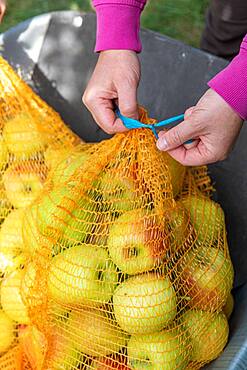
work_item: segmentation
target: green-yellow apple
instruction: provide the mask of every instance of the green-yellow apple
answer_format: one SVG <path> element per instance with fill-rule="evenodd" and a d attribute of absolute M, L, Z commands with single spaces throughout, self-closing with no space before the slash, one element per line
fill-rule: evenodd
<path fill-rule="evenodd" d="M 45 188 L 37 204 L 33 204 L 27 210 L 23 225 L 23 236 L 26 244 L 30 251 L 41 250 L 46 253 L 56 255 L 62 248 L 83 242 L 92 229 L 93 223 L 93 218 L 96 213 L 93 202 L 81 197 L 77 194 L 72 192 L 70 188 L 65 185 L 52 190 Z"/>
<path fill-rule="evenodd" d="M 17 164 L 12 164 L 5 172 L 3 176 L 3 181 L 7 196 L 9 200 L 15 208 L 27 207 L 30 204 L 35 200 L 43 188 L 46 175 L 46 168 L 41 164 L 36 161 L 32 160 L 28 161 L 23 161 Z"/>
<path fill-rule="evenodd" d="M 65 326 L 60 325 L 55 325 L 51 331 L 51 335 L 53 339 L 51 346 L 52 350 L 48 359 L 48 368 L 51 369 L 62 370 L 66 370 L 77 369 L 82 362 L 82 353 L 77 350 L 76 347 L 71 339 L 70 333 L 68 332 L 69 328 Z"/>
<path fill-rule="evenodd" d="M 232 288 L 234 273 L 232 263 L 229 256 L 219 249 L 211 247 L 198 246 L 198 248 L 191 249 L 187 254 L 182 257 L 179 263 L 180 279 L 180 284 L 185 295 L 190 298 L 189 303 L 190 307 L 203 309 L 209 311 L 215 311 L 223 308 Z"/>
<path fill-rule="evenodd" d="M 199 310 L 187 310 L 181 317 L 181 322 L 190 338 L 191 346 L 192 344 L 192 356 L 191 361 L 197 361 L 203 363 L 209 362 L 213 360 L 218 357 L 224 348 L 226 344 L 228 339 L 229 329 L 227 320 L 226 316 L 222 313 L 212 313 Z"/>
<path fill-rule="evenodd" d="M 168 277 L 157 276 L 154 272 L 149 274 L 138 275 L 131 277 L 120 284 L 114 293 L 113 298 L 114 313 L 119 326 L 124 330 L 131 334 L 146 334 L 161 330 L 173 321 L 177 313 L 176 306 L 176 293 Z"/>
<path fill-rule="evenodd" d="M 171 157 L 168 153 L 164 152 L 163 154 L 165 158 L 164 158 L 169 170 L 171 178 L 171 182 L 173 191 L 173 197 L 175 198 L 180 192 L 182 188 L 183 183 L 186 170 L 186 167 L 181 164 Z"/>
<path fill-rule="evenodd" d="M 75 349 L 87 355 L 97 357 L 106 356 L 112 353 L 117 353 L 120 349 L 126 345 L 127 336 L 116 324 L 105 311 L 97 309 L 87 309 L 79 311 L 73 311 L 70 315 L 66 325 L 69 334 L 72 342 L 74 343 Z"/>
<path fill-rule="evenodd" d="M 0 170 L 3 170 L 6 166 L 8 162 L 8 151 L 7 146 L 4 140 L 2 135 L 0 133 Z"/>
<path fill-rule="evenodd" d="M 3 310 L 0 310 L 0 354 L 3 352 L 7 351 L 8 349 L 11 345 L 15 337 L 15 325 L 14 323 L 7 315 Z"/>
<path fill-rule="evenodd" d="M 87 245 L 78 245 L 64 251 L 59 254 L 52 259 L 50 268 L 48 274 L 48 288 L 50 297 L 65 304 L 70 304 L 77 305 L 81 304 L 86 305 L 100 306 L 104 303 L 110 300 L 116 287 L 118 279 L 118 274 L 116 268 L 110 259 L 106 250 L 103 248 Z"/>
<path fill-rule="evenodd" d="M 9 275 L 4 278 L 1 285 L 1 304 L 3 309 L 8 316 L 13 320 L 21 324 L 29 324 L 30 320 L 29 321 L 28 309 L 26 305 L 25 305 L 23 301 L 21 287 L 22 281 L 24 274 L 24 270 L 18 270 L 13 272 Z"/>
<path fill-rule="evenodd" d="M 123 212 L 131 210 L 140 207 L 140 197 L 137 196 L 137 191 L 134 178 L 127 176 L 122 170 L 121 172 L 108 170 L 100 176 L 99 183 L 99 187 L 102 193 L 103 199 L 103 203 L 113 210 L 117 212 Z"/>
<path fill-rule="evenodd" d="M 132 275 L 144 272 L 152 269 L 160 264 L 164 260 L 165 254 L 168 248 L 168 239 L 165 234 L 162 224 L 158 222 L 158 218 L 151 213 L 148 213 L 141 209 L 137 209 L 125 213 L 117 219 L 110 229 L 108 241 L 108 247 L 110 255 L 113 261 L 123 273 L 126 273 Z"/>
<path fill-rule="evenodd" d="M 106 213 L 107 214 L 100 213 L 102 214 L 98 214 L 99 216 L 96 223 L 95 224 L 90 235 L 88 235 L 87 242 L 89 244 L 95 245 L 98 246 L 102 246 L 107 247 L 107 243 L 109 235 L 110 224 L 112 223 L 112 219 L 110 214 Z"/>
<path fill-rule="evenodd" d="M 93 234 L 93 229 L 97 222 L 100 216 L 99 210 L 98 208 L 98 204 L 91 199 L 86 195 L 80 198 L 78 202 L 75 206 L 73 210 L 69 214 L 68 221 L 66 221 L 66 226 L 62 236 L 62 240 L 65 244 L 70 246 L 85 242 L 88 237 Z"/>
<path fill-rule="evenodd" d="M 72 211 L 76 208 L 78 203 L 77 194 L 72 193 L 70 189 L 66 186 L 62 186 L 51 190 L 49 189 L 44 189 L 44 193 L 42 195 L 39 199 L 38 205 L 37 209 L 29 212 L 37 213 L 36 220 L 38 227 L 39 232 L 44 236 L 50 237 L 54 242 L 62 238 L 68 223 L 68 221 L 71 217 L 70 215 Z"/>
<path fill-rule="evenodd" d="M 188 363 L 189 363 L 191 354 L 191 347 L 186 336 L 178 329 L 168 329 L 162 331 L 144 335 L 133 335 L 130 339 L 127 346 L 128 362 L 132 370 L 142 370 L 146 369 L 155 370 L 185 370 Z"/>
<path fill-rule="evenodd" d="M 231 316 L 234 309 L 234 299 L 232 294 L 230 293 L 223 308 L 223 312 L 226 316 L 228 320 Z"/>
<path fill-rule="evenodd" d="M 176 252 L 180 253 L 187 249 L 185 243 L 193 233 L 193 230 L 190 224 L 188 215 L 185 209 L 180 207 L 176 207 L 174 208 L 169 208 L 169 209 L 166 213 L 166 217 L 169 227 L 170 233 L 171 247 L 171 251 L 176 253 Z"/>
<path fill-rule="evenodd" d="M 44 154 L 45 162 L 49 170 L 54 170 L 59 163 L 63 160 L 70 155 L 73 148 L 69 148 L 61 146 L 58 147 L 50 145 L 46 150 Z"/>
<path fill-rule="evenodd" d="M 127 362 L 127 356 L 121 355 L 119 354 L 115 354 L 111 356 L 102 357 L 94 359 L 93 361 L 88 368 L 88 370 L 90 369 L 99 370 L 132 370 L 128 367 Z"/>
<path fill-rule="evenodd" d="M 70 308 L 65 305 L 64 305 L 61 303 L 55 302 L 51 300 L 49 300 L 48 313 L 48 314 L 52 315 L 53 320 L 55 323 L 66 322 L 68 318 L 71 311 Z"/>
<path fill-rule="evenodd" d="M 8 149 L 15 157 L 20 158 L 26 158 L 34 155 L 38 152 L 43 151 L 46 143 L 46 135 L 42 131 L 37 122 L 37 119 L 26 113 L 20 113 L 11 119 L 5 122 L 3 130 L 3 138 L 6 145 Z"/>
<path fill-rule="evenodd" d="M 216 203 L 210 199 L 203 197 L 192 195 L 180 199 L 182 200 L 179 203 L 181 202 L 188 212 L 190 217 L 190 221 L 194 228 L 196 232 L 197 238 L 198 241 L 212 245 L 213 243 L 218 241 L 222 236 L 223 231 L 225 226 L 225 222 L 224 213 L 220 206 Z"/>
<path fill-rule="evenodd" d="M 74 179 L 73 180 L 72 176 L 77 174 L 77 173 L 89 159 L 90 158 L 90 154 L 88 152 L 84 151 L 79 151 L 76 149 L 74 149 L 66 156 L 58 164 L 53 170 L 51 174 L 52 179 L 54 186 L 59 186 L 63 184 L 74 186 L 77 184 L 76 178 Z"/>

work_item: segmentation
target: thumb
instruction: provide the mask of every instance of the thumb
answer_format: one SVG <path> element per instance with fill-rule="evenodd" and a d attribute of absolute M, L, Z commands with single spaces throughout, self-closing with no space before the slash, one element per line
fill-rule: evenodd
<path fill-rule="evenodd" d="M 138 119 L 139 117 L 138 111 L 137 92 L 137 86 L 133 86 L 133 87 L 119 89 L 118 94 L 118 103 L 121 114 L 129 118 Z"/>
<path fill-rule="evenodd" d="M 182 145 L 187 141 L 191 139 L 197 138 L 198 134 L 193 126 L 190 119 L 186 119 L 186 120 L 179 124 L 173 128 L 165 132 L 165 131 L 159 133 L 159 138 L 157 142 L 157 146 L 159 150 L 165 151 L 174 149 Z"/>

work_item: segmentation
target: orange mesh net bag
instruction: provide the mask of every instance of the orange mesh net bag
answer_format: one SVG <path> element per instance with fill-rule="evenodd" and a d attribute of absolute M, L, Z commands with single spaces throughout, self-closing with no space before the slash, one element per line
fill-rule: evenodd
<path fill-rule="evenodd" d="M 2 89 L 1 102 L 2 143 L 6 159 L 2 166 L 4 205 L 0 235 L 0 249 L 4 263 L 2 267 L 0 326 L 0 369 L 36 369 L 161 370 L 199 369 L 220 355 L 228 340 L 228 319 L 233 305 L 231 293 L 233 278 L 233 269 L 228 250 L 223 210 L 210 198 L 213 190 L 205 167 L 187 169 L 175 161 L 166 153 L 159 152 L 156 148 L 154 135 L 150 129 L 133 130 L 97 144 L 83 144 L 61 121 L 59 117 L 27 87 L 21 82 L 2 60 L 1 82 L 7 80 L 9 89 Z M 28 179 L 29 170 L 33 175 L 34 192 L 27 181 L 28 197 L 16 196 L 17 180 L 24 162 L 26 166 L 23 179 Z M 12 129 L 6 129 L 19 114 L 21 106 L 31 118 L 32 130 L 28 130 L 22 121 Z M 155 123 L 142 108 L 139 116 L 143 123 Z M 32 150 L 25 139 L 35 134 L 43 139 L 29 140 L 36 145 Z M 19 85 L 25 90 L 25 104 L 19 104 Z M 18 127 L 21 131 L 10 140 L 12 133 Z M 23 138 L 21 144 L 15 145 L 19 137 Z M 4 324 L 9 330 L 2 330 Z M 10 105 L 4 103 L 9 99 Z"/>

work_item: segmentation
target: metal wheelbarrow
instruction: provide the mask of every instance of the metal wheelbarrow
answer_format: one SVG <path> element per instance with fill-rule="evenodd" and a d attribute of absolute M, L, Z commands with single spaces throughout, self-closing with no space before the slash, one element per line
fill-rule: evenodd
<path fill-rule="evenodd" d="M 16 70 L 21 67 L 23 79 L 45 100 L 60 113 L 65 122 L 80 136 L 87 141 L 100 141 L 108 136 L 96 125 L 88 112 L 81 102 L 81 97 L 98 57 L 93 52 L 95 39 L 96 20 L 94 14 L 85 14 L 68 11 L 45 14 L 34 18 L 18 25 L 0 36 L 0 52 Z M 194 104 L 207 88 L 207 81 L 228 63 L 224 60 L 185 45 L 180 42 L 156 33 L 146 30 L 142 30 L 141 34 L 144 50 L 141 56 L 143 75 L 139 91 L 139 101 L 148 108 L 150 115 L 158 119 L 181 113 L 189 106 Z M 229 159 L 208 167 L 216 188 L 216 199 L 222 206 L 225 211 L 228 231 L 228 240 L 235 271 L 235 286 L 234 290 L 235 304 L 234 312 L 230 322 L 231 333 L 229 342 L 221 357 L 208 366 L 207 369 L 247 370 L 247 248 L 247 178 L 247 127 L 244 125 L 236 146 Z"/>

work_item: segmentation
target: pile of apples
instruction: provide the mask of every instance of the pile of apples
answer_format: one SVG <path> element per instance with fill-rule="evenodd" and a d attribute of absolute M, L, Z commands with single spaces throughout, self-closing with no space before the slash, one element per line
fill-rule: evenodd
<path fill-rule="evenodd" d="M 0 137 L 0 221 L 1 225 L 0 230 L 0 300 L 1 304 L 0 315 L 0 356 L 17 343 L 18 330 L 20 324 L 25 325 L 30 323 L 27 306 L 24 304 L 22 296 L 23 291 L 22 284 L 22 279 L 24 275 L 24 268 L 27 264 L 29 260 L 29 251 L 23 237 L 23 225 L 27 212 L 28 207 L 33 203 L 44 189 L 48 174 L 57 161 L 61 160 L 61 157 L 72 150 L 68 148 L 64 149 L 61 145 L 50 144 L 46 135 L 40 130 L 40 126 L 32 116 L 26 112 L 21 112 L 10 118 L 5 120 Z"/>
<path fill-rule="evenodd" d="M 138 162 L 137 153 L 129 155 L 123 149 L 107 162 L 97 161 L 98 152 L 95 148 L 99 145 L 103 153 L 105 144 L 81 145 L 75 148 L 65 148 L 48 145 L 31 119 L 26 114 L 6 122 L 0 140 L 0 159 L 3 187 L 0 213 L 2 220 L 0 231 L 0 270 L 2 277 L 0 292 L 1 303 L 0 320 L 0 353 L 4 353 L 17 344 L 21 345 L 33 369 L 136 370 L 171 370 L 196 369 L 218 357 L 228 341 L 228 319 L 233 307 L 231 292 L 233 281 L 233 269 L 226 242 L 224 214 L 220 206 L 204 195 L 194 184 L 192 193 L 183 190 L 186 177 L 192 174 L 166 154 L 162 154 L 164 163 L 160 170 L 164 187 L 158 196 L 155 192 L 155 174 L 150 170 L 147 183 L 143 178 L 142 167 L 146 163 Z"/>

